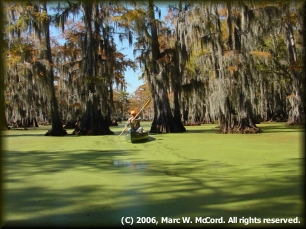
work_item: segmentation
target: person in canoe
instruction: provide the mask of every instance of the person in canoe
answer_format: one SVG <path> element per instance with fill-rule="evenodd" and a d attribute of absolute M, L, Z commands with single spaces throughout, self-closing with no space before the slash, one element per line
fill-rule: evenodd
<path fill-rule="evenodd" d="M 131 117 L 127 120 L 126 127 L 129 127 L 128 131 L 131 132 L 137 132 L 141 133 L 144 132 L 143 126 L 142 128 L 140 125 L 140 120 L 142 120 L 138 117 L 136 117 L 136 111 L 132 110 L 130 114 L 131 114 Z"/>

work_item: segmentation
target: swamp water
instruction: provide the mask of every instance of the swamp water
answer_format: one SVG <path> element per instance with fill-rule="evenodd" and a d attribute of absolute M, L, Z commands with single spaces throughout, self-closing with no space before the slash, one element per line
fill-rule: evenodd
<path fill-rule="evenodd" d="M 186 126 L 187 133 L 165 134 L 150 134 L 147 143 L 127 143 L 123 135 L 115 142 L 125 124 L 110 127 L 115 134 L 103 136 L 80 136 L 68 135 L 64 137 L 56 137 L 44 136 L 48 127 L 39 127 L 35 129 L 3 131 L 2 138 L 3 145 L 2 149 L 4 202 L 3 209 L 5 226 L 72 226 L 76 227 L 109 226 L 117 226 L 129 224 L 146 227 L 151 226 L 195 226 L 202 227 L 208 224 L 225 224 L 221 226 L 235 227 L 251 225 L 271 226 L 273 224 L 262 223 L 264 218 L 298 219 L 300 225 L 305 224 L 302 217 L 303 197 L 302 199 L 303 151 L 302 145 L 304 129 L 279 123 L 275 124 L 258 124 L 264 133 L 252 135 L 232 135 L 216 134 L 216 125 Z M 143 122 L 142 124 L 146 130 L 150 130 L 150 123 Z M 69 134 L 73 131 L 67 130 Z"/>

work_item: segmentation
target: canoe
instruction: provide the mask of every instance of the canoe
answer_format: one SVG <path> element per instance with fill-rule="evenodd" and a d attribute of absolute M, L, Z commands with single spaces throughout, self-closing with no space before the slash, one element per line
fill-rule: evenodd
<path fill-rule="evenodd" d="M 148 131 L 146 131 L 142 133 L 135 132 L 131 132 L 127 133 L 125 137 L 126 137 L 127 142 L 135 143 L 136 142 L 140 142 L 148 140 Z"/>

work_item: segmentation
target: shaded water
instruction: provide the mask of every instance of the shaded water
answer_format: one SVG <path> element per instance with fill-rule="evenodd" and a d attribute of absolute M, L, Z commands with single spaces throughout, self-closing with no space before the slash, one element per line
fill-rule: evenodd
<path fill-rule="evenodd" d="M 4 210 L 7 226 L 17 224 L 24 226 L 42 225 L 53 226 L 118 226 L 133 221 L 133 225 L 144 226 L 152 225 L 163 226 L 195 226 L 202 227 L 211 223 L 220 224 L 222 216 L 222 226 L 231 227 L 253 225 L 272 226 L 268 224 L 255 223 L 255 217 L 263 222 L 263 218 L 298 218 L 300 225 L 304 222 L 302 215 L 302 187 L 303 161 L 302 142 L 303 129 L 279 124 L 262 124 L 263 134 L 249 135 L 223 135 L 215 134 L 215 125 L 206 125 L 187 127 L 187 133 L 167 134 L 151 134 L 147 142 L 134 144 L 125 142 L 124 135 L 114 142 L 123 129 L 123 125 L 111 128 L 116 135 L 102 136 L 83 136 L 45 137 L 46 129 L 5 131 L 3 138 L 5 145 L 3 149 L 4 173 L 3 184 L 5 192 L 4 199 Z M 231 223 L 232 216 L 242 220 L 238 223 Z M 149 129 L 149 123 L 143 123 L 145 129 Z M 186 222 L 189 216 L 191 221 Z"/>
<path fill-rule="evenodd" d="M 142 162 L 138 163 L 134 163 L 129 161 L 125 161 L 115 160 L 113 161 L 113 165 L 118 167 L 125 166 L 130 167 L 132 169 L 146 169 L 147 167 L 146 163 Z"/>

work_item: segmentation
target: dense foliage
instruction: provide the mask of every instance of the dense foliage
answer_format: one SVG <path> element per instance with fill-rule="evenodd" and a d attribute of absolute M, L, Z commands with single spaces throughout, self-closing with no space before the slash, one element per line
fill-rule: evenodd
<path fill-rule="evenodd" d="M 220 133 L 261 133 L 256 123 L 263 121 L 285 121 L 289 124 L 305 124 L 305 111 L 304 34 L 304 25 L 305 3 L 301 1 L 277 1 L 269 3 L 264 1 L 188 2 L 177 1 L 169 3 L 167 16 L 163 22 L 159 19 L 160 10 L 153 1 L 143 2 L 131 1 L 129 5 L 123 2 L 91 1 L 47 3 L 42 1 L 13 2 L 5 1 L 3 5 L 3 24 L 5 33 L 3 38 L 5 119 L 10 126 L 19 120 L 24 126 L 35 119 L 39 124 L 52 123 L 52 129 L 47 135 L 66 135 L 63 125 L 71 120 L 78 121 L 74 133 L 95 135 L 113 134 L 109 129 L 113 119 L 124 120 L 128 111 L 141 106 L 140 96 L 152 96 L 152 111 L 146 113 L 145 117 L 152 121 L 151 132 L 159 133 L 180 132 L 186 131 L 184 125 L 218 122 Z M 146 82 L 133 96 L 127 93 L 124 72 L 128 67 L 136 69 L 138 62 Z M 134 62 L 117 50 L 114 36 L 126 41 L 134 48 L 136 58 Z M 50 37 L 50 29 L 59 29 L 58 37 Z"/>

